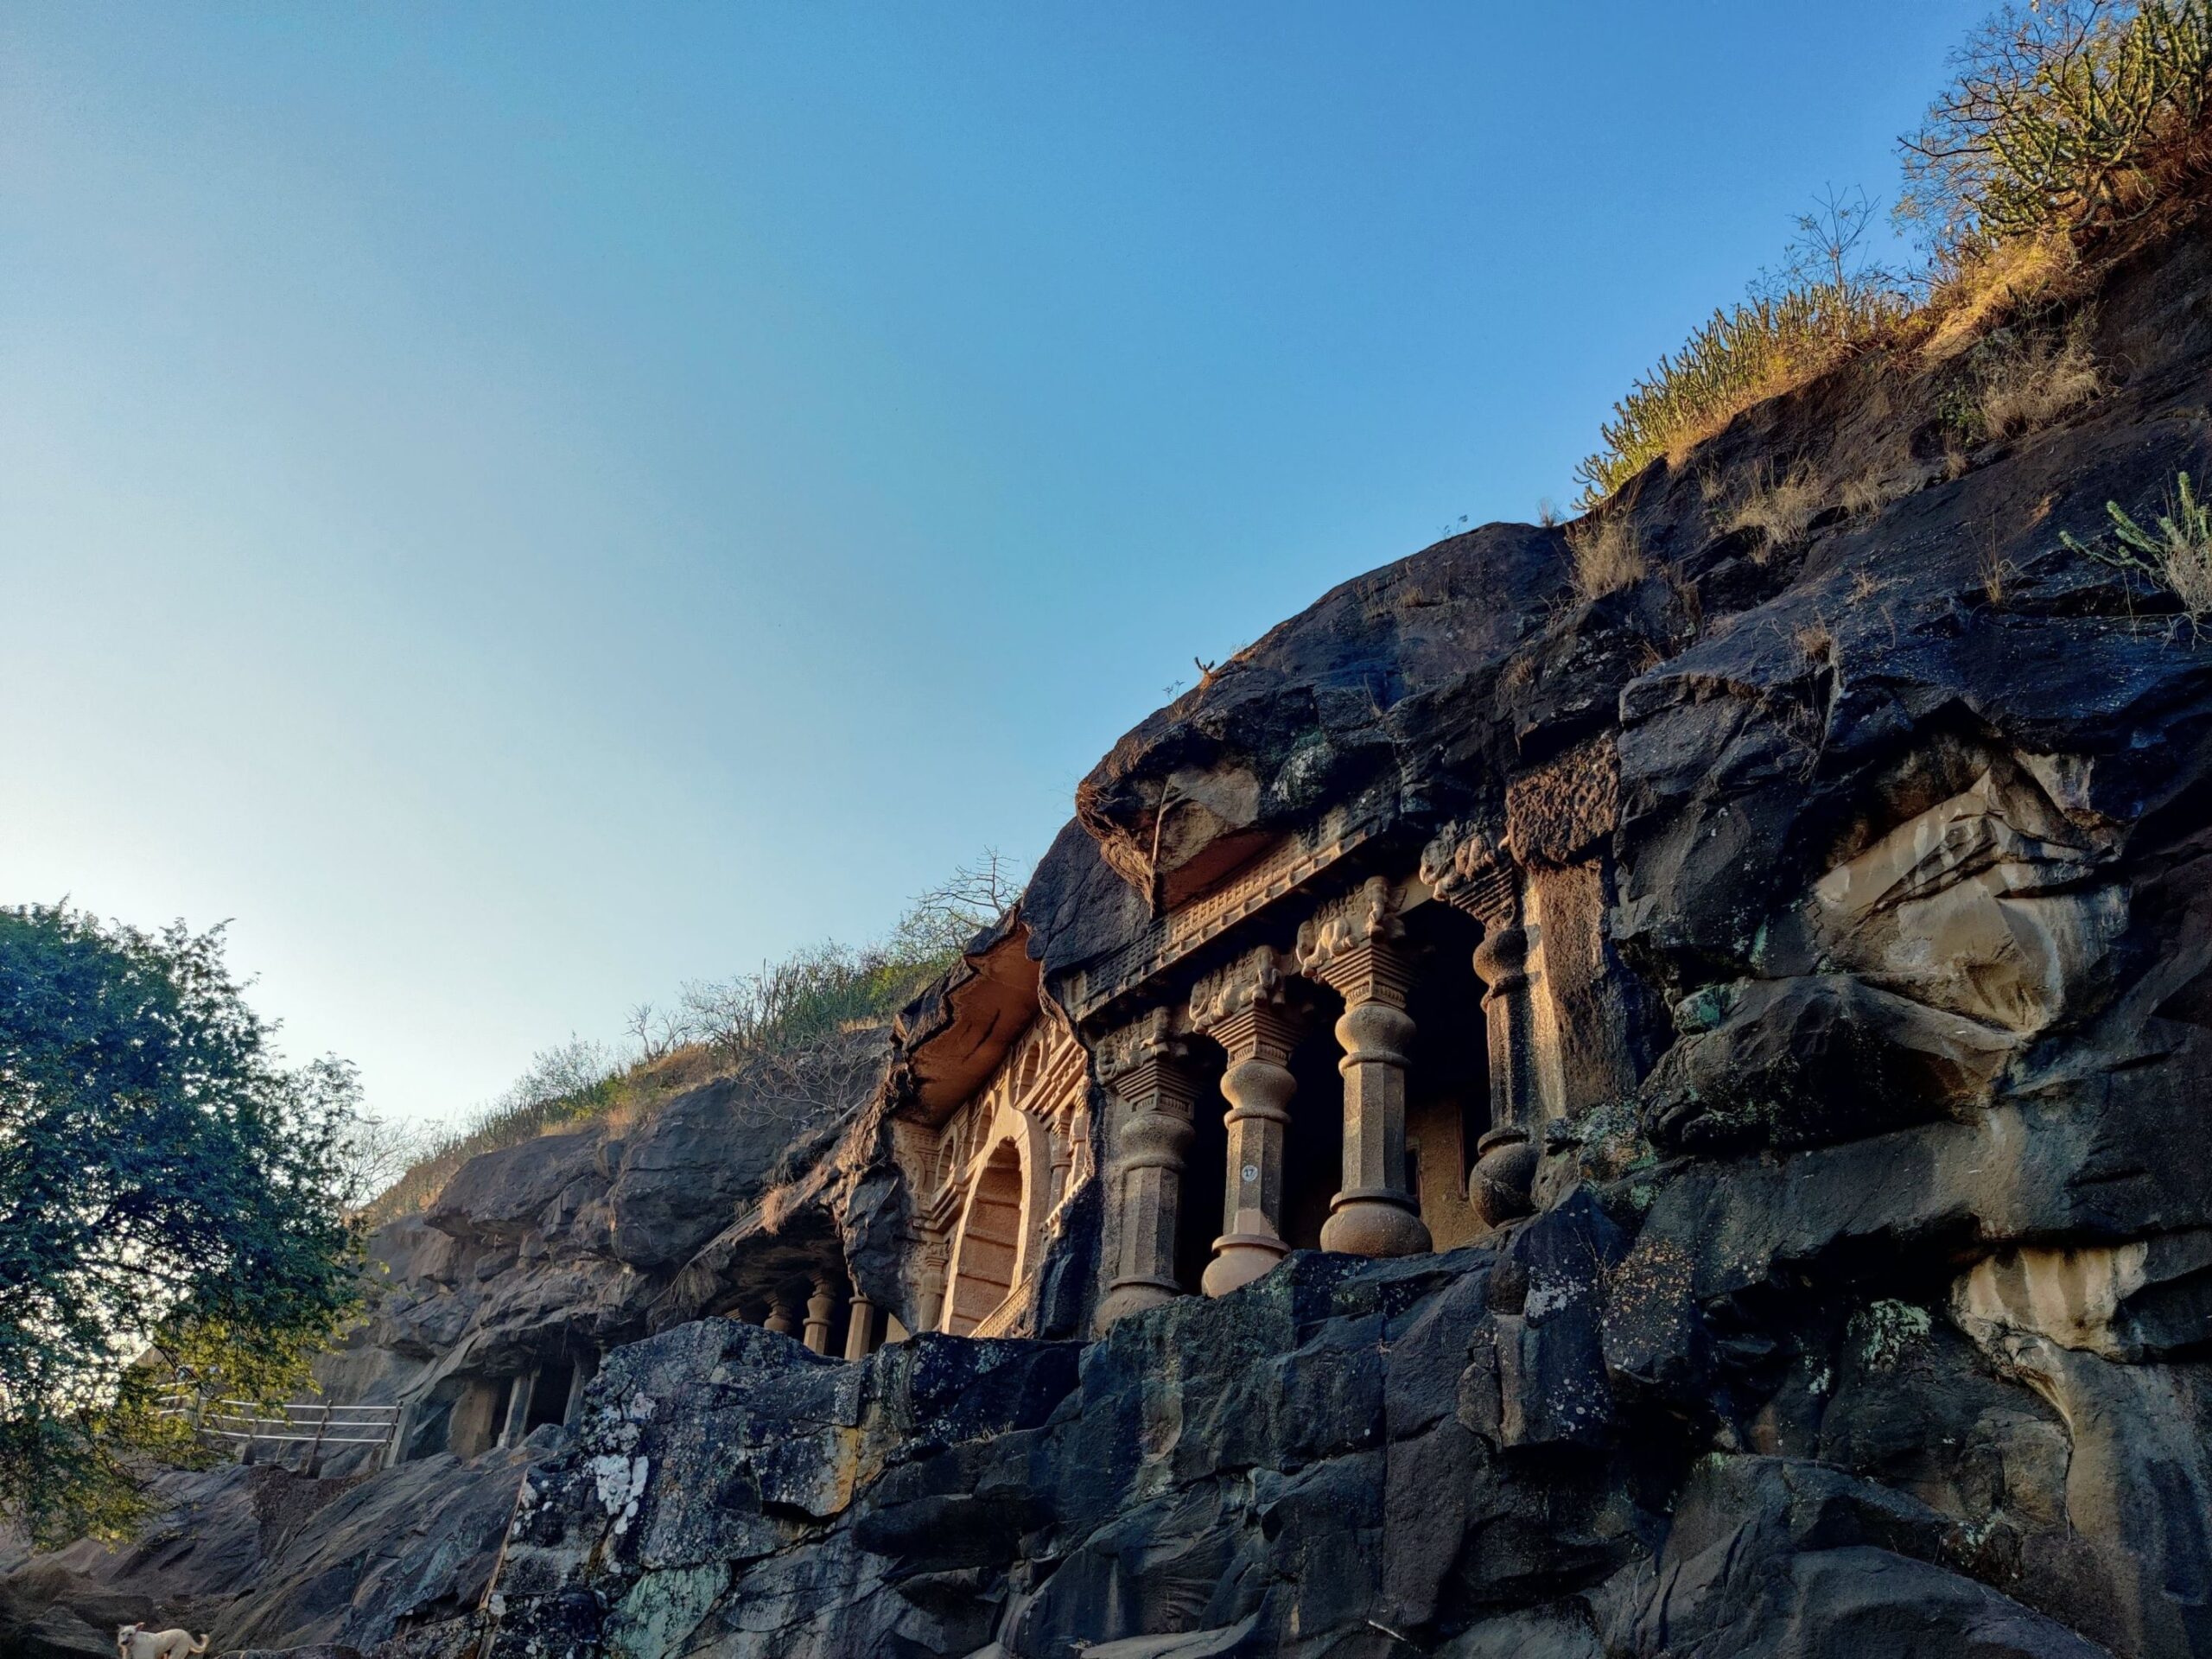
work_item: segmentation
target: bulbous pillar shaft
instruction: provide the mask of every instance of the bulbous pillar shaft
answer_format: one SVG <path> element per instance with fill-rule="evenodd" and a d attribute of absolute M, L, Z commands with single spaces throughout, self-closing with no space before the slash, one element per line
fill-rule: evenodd
<path fill-rule="evenodd" d="M 1485 988 L 1482 1001 L 1485 1019 L 1489 1063 L 1492 1129 L 1518 1128 L 1527 1135 L 1539 1113 L 1535 1037 L 1527 965 L 1529 942 L 1526 930 L 1515 919 L 1493 919 L 1475 952 L 1472 965 Z"/>
<path fill-rule="evenodd" d="M 1101 1071 L 1116 1101 L 1109 1187 L 1118 1206 L 1118 1245 L 1115 1275 L 1095 1314 L 1095 1327 L 1101 1332 L 1121 1318 L 1171 1300 L 1184 1292 L 1174 1274 L 1185 1160 L 1194 1133 L 1192 1121 L 1193 1087 L 1176 1059 L 1179 1052 L 1161 1009 L 1103 1047 Z"/>
<path fill-rule="evenodd" d="M 849 1306 L 849 1325 L 843 1356 L 849 1362 L 864 1359 L 874 1350 L 874 1306 L 869 1298 L 855 1289 Z"/>
<path fill-rule="evenodd" d="M 1404 1010 L 1411 974 L 1403 953 L 1397 890 L 1387 878 L 1376 874 L 1354 892 L 1322 909 L 1300 930 L 1298 954 L 1301 971 L 1338 990 L 1346 1005 L 1333 1030 L 1344 1053 L 1338 1065 L 1343 1082 L 1342 1189 L 1334 1196 L 1319 1241 L 1325 1250 L 1378 1257 L 1426 1253 L 1433 1243 L 1406 1179 L 1406 1077 L 1414 1024 Z"/>
<path fill-rule="evenodd" d="M 792 1309 L 787 1299 L 779 1294 L 772 1300 L 769 1311 L 763 1322 L 764 1328 L 773 1333 L 788 1336 L 792 1334 L 796 1327 Z"/>
<path fill-rule="evenodd" d="M 1226 1101 L 1227 1171 L 1224 1197 L 1224 1231 L 1213 1243 L 1214 1256 L 1203 1274 L 1202 1287 L 1210 1297 L 1225 1294 L 1262 1276 L 1289 1252 L 1281 1231 L 1285 1176 L 1285 1150 L 1295 1080 L 1287 1064 L 1294 1033 L 1287 1019 L 1274 1007 L 1253 1007 L 1216 1022 L 1211 1033 L 1228 1052 L 1230 1063 L 1220 1084 Z"/>
<path fill-rule="evenodd" d="M 1354 988 L 1366 992 L 1366 1000 L 1350 1003 L 1334 1029 L 1344 1053 L 1338 1067 L 1344 1080 L 1342 1189 L 1334 1196 L 1320 1238 L 1323 1249 L 1373 1256 L 1390 1256 L 1424 1253 L 1432 1248 L 1431 1235 L 1419 1216 L 1418 1198 L 1406 1186 L 1406 1075 L 1414 1023 L 1396 1001 L 1378 994 L 1376 976 Z M 1403 993 L 1392 984 L 1384 988 L 1393 999 Z"/>
<path fill-rule="evenodd" d="M 1529 1211 L 1536 1160 L 1534 1132 L 1541 1114 L 1537 1073 L 1537 1042 L 1528 964 L 1529 935 L 1510 910 L 1498 909 L 1486 918 L 1486 931 L 1474 954 L 1473 965 L 1485 988 L 1482 1002 L 1485 1019 L 1490 1080 L 1491 1128 L 1478 1141 L 1478 1159 L 1470 1181 L 1470 1197 L 1487 1224 L 1495 1226 Z"/>
<path fill-rule="evenodd" d="M 1418 1198 L 1407 1185 L 1405 1122 L 1408 1052 L 1415 1027 L 1404 1008 L 1410 973 L 1395 942 L 1402 933 L 1389 883 L 1377 879 L 1300 931 L 1300 963 L 1306 972 L 1339 990 L 1347 1004 L 1333 1031 L 1344 1052 L 1338 1068 L 1343 1077 L 1341 1189 L 1334 1197 L 1319 1238 L 1325 1250 L 1376 1257 L 1424 1253 L 1432 1248 L 1431 1236 L 1420 1217 Z"/>
<path fill-rule="evenodd" d="M 812 1292 L 807 1302 L 803 1338 L 805 1347 L 817 1354 L 827 1354 L 836 1299 L 831 1287 L 825 1278 L 813 1281 Z"/>

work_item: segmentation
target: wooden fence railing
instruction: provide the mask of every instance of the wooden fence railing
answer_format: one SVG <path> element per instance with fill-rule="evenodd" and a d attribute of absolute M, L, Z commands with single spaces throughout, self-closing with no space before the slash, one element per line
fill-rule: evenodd
<path fill-rule="evenodd" d="M 273 1409 L 250 1401 L 201 1397 L 181 1389 L 164 1396 L 158 1409 L 163 1416 L 188 1421 L 201 1439 L 237 1446 L 241 1462 L 260 1462 L 265 1454 L 281 1460 L 294 1448 L 305 1447 L 302 1468 L 309 1474 L 317 1471 L 328 1448 L 374 1447 L 372 1463 L 383 1462 L 400 1427 L 402 1408 L 395 1405 L 334 1405 L 321 1401 L 289 1402 Z"/>

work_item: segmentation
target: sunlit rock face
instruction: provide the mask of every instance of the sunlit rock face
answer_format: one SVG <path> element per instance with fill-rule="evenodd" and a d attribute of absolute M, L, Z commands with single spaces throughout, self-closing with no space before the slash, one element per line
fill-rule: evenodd
<path fill-rule="evenodd" d="M 1572 598 L 1554 532 L 1493 526 L 1344 586 L 1132 733 L 1096 770 L 1023 906 L 1046 988 L 1101 1055 L 1102 1337 L 1084 1348 L 988 1344 L 961 1363 L 1010 1370 L 956 1425 L 925 1379 L 947 1351 L 928 1342 L 841 1370 L 741 1332 L 664 1338 L 612 1357 L 577 1442 L 535 1474 L 491 1640 L 495 1654 L 1149 1656 L 2188 1655 L 2212 1649 L 2212 1140 L 2201 1127 L 2212 1079 L 2212 650 L 2057 540 L 2207 466 L 2208 251 L 2191 243 L 2123 270 L 2101 301 L 2100 355 L 2128 368 L 2120 388 L 2069 422 L 1946 468 L 1933 411 L 1942 374 L 1859 367 L 1752 412 L 1679 474 L 1657 466 L 1618 503 L 1665 577 L 1588 605 Z M 1473 1033 L 1489 1072 L 1489 1129 L 1466 1145 L 1472 1237 L 1410 1177 L 1354 1196 L 1417 1211 L 1440 1248 L 1376 1261 L 1295 1248 L 1296 1160 L 1237 1116 L 1342 1112 L 1344 1170 L 1408 1122 L 1436 1029 Z M 1854 518 L 1834 507 L 1788 549 L 1726 531 L 1697 474 L 1805 462 L 1835 478 L 1881 474 L 1890 502 Z M 1204 1296 L 1166 1239 L 1161 1168 L 1198 1167 L 1210 1107 L 1182 1107 L 1208 1054 L 1230 1109 L 1229 1198 L 1181 1190 L 1241 1267 Z M 675 1376 L 715 1379 L 702 1399 L 762 1402 L 798 1389 L 798 1473 L 744 1408 L 688 1402 Z M 1335 1016 L 1345 1084 L 1321 1106 L 1292 1046 Z M 1432 999 L 1442 939 L 1476 947 L 1459 1011 Z M 636 1512 L 600 1493 L 598 1470 L 643 1458 Z"/>
<path fill-rule="evenodd" d="M 1656 574 L 1593 602 L 1576 598 L 1558 530 L 1491 525 L 1343 585 L 1137 728 L 1091 773 L 1018 912 L 900 1021 L 881 1088 L 848 1127 L 714 1175 L 754 1205 L 733 1220 L 690 1213 L 713 1115 L 653 1160 L 551 1146 L 473 1176 L 431 1237 L 387 1238 L 423 1281 L 499 1255 L 481 1289 L 393 1307 L 385 1349 L 428 1374 L 490 1327 L 453 1309 L 619 1306 L 605 1358 L 567 1416 L 511 1448 L 512 1523 L 422 1597 L 336 1549 L 381 1510 L 329 1505 L 251 1559 L 270 1583 L 254 1639 L 343 1640 L 384 1658 L 1200 1659 L 1265 1655 L 1621 1659 L 2212 1655 L 2212 643 L 2061 541 L 2212 467 L 2212 243 L 2194 235 L 2133 261 L 2097 296 L 2094 340 L 2114 388 L 2055 426 L 1949 458 L 1942 417 L 1957 366 L 1868 359 L 1750 412 L 1675 469 L 1658 462 L 1617 499 Z M 1834 502 L 1789 546 L 1729 526 L 1728 493 L 1803 466 Z M 833 1339 L 822 1316 L 738 1303 L 834 1267 L 891 1339 Z M 363 1480 L 357 1506 L 423 1478 L 420 1462 Z"/>

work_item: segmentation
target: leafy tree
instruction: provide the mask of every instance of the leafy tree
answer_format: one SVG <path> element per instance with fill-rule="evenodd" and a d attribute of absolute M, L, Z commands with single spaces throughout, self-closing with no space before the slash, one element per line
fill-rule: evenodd
<path fill-rule="evenodd" d="M 0 1507 L 43 1543 L 81 1535 L 122 1536 L 143 1514 L 146 1460 L 188 1452 L 190 1427 L 157 1413 L 157 1392 L 178 1372 L 222 1395 L 274 1402 L 305 1384 L 308 1359 L 346 1319 L 359 1297 L 357 1238 L 340 1216 L 358 1093 L 350 1067 L 333 1059 L 288 1071 L 271 1052 L 271 1029 L 249 1008 L 224 963 L 219 929 L 195 935 L 179 924 L 152 935 L 60 907 L 0 908 Z"/>

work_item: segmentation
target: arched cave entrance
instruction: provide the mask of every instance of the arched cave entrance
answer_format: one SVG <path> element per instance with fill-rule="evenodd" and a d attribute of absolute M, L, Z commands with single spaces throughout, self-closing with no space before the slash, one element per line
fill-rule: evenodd
<path fill-rule="evenodd" d="M 1020 1262 L 1023 1215 L 1024 1177 L 1019 1147 L 1008 1138 L 995 1147 L 973 1186 L 951 1265 L 951 1306 L 946 1330 L 955 1335 L 969 1334 L 1010 1293 Z"/>

